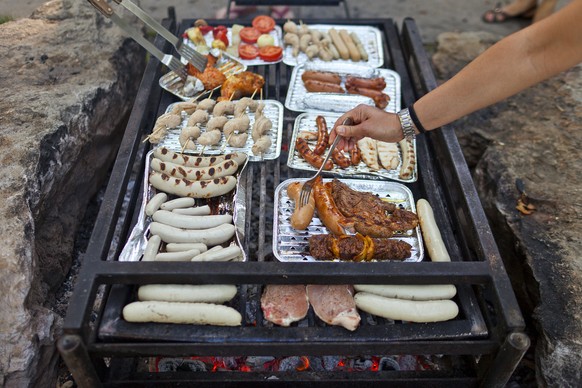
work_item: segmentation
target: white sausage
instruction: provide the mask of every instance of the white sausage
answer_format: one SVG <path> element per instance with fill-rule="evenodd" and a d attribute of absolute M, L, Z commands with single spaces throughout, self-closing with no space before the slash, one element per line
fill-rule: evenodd
<path fill-rule="evenodd" d="M 232 223 L 232 215 L 228 214 L 220 215 L 196 216 L 185 215 L 163 210 L 159 210 L 152 215 L 154 221 L 158 222 L 178 228 L 189 229 L 206 229 L 218 226 L 225 223 Z"/>
<path fill-rule="evenodd" d="M 166 251 L 169 252 L 174 252 L 187 251 L 193 249 L 197 249 L 200 253 L 205 252 L 207 251 L 207 247 L 205 244 L 201 243 L 168 243 L 170 244 L 166 244 Z"/>
<path fill-rule="evenodd" d="M 157 253 L 161 244 L 161 240 L 160 236 L 156 235 L 152 235 L 148 240 L 148 241 L 144 250 L 144 254 L 142 260 L 143 261 L 154 261 Z"/>
<path fill-rule="evenodd" d="M 150 164 L 151 168 L 155 171 L 166 174 L 173 177 L 180 178 L 184 178 L 190 180 L 207 180 L 235 174 L 238 169 L 238 164 L 232 160 L 226 160 L 212 166 L 196 168 L 197 167 L 186 167 L 170 162 L 163 161 L 157 158 L 153 158 Z"/>
<path fill-rule="evenodd" d="M 401 168 L 398 176 L 402 179 L 409 179 L 413 176 L 416 161 L 415 156 L 414 146 L 411 140 L 404 139 L 399 142 L 402 152 L 402 161 Z"/>
<path fill-rule="evenodd" d="M 204 206 L 195 207 L 183 208 L 177 208 L 172 210 L 173 213 L 189 215 L 198 216 L 210 215 L 211 214 L 211 210 L 209 206 L 208 205 L 204 205 Z"/>
<path fill-rule="evenodd" d="M 153 155 L 157 158 L 164 161 L 179 164 L 188 167 L 207 167 L 216 164 L 225 160 L 225 156 L 223 155 L 200 157 L 191 156 L 185 155 L 172 151 L 165 147 L 159 147 L 154 150 Z"/>
<path fill-rule="evenodd" d="M 150 233 L 159 235 L 164 242 L 169 243 L 203 243 L 208 246 L 212 246 L 221 244 L 229 240 L 234 236 L 235 230 L 235 226 L 231 224 L 224 224 L 214 228 L 199 230 L 187 230 L 176 228 L 155 222 L 150 223 Z"/>
<path fill-rule="evenodd" d="M 216 285 L 212 284 L 204 285 L 172 284 L 151 284 L 138 287 L 138 300 L 143 301 L 187 302 L 210 303 L 215 303 L 220 304 L 231 300 L 237 294 L 237 289 L 235 285 Z"/>
<path fill-rule="evenodd" d="M 171 177 L 165 174 L 157 172 L 151 172 L 149 176 L 149 183 L 158 190 L 183 197 L 202 198 L 209 198 L 219 196 L 227 193 L 231 191 L 235 188 L 237 180 L 234 176 L 228 176 L 217 178 L 211 180 L 195 181 Z"/>
<path fill-rule="evenodd" d="M 427 200 L 421 198 L 417 202 L 417 213 L 419 220 L 424 241 L 429 255 L 432 261 L 437 262 L 450 262 L 451 260 L 443 241 L 438 227 L 435 220 L 432 208 Z"/>
<path fill-rule="evenodd" d="M 205 324 L 225 326 L 240 326 L 242 321 L 242 317 L 239 312 L 230 307 L 222 305 L 203 303 L 193 303 L 150 301 L 144 302 L 134 302 L 125 306 L 123 310 L 123 318 L 129 322 L 149 322 L 172 323 L 195 324 Z"/>
<path fill-rule="evenodd" d="M 364 284 L 360 285 L 354 285 L 355 290 L 361 292 L 367 292 L 373 294 L 390 298 L 413 300 L 436 300 L 453 298 L 456 294 L 456 287 L 452 285 L 441 284 L 437 285 L 377 285 Z"/>
<path fill-rule="evenodd" d="M 192 261 L 229 261 L 234 259 L 240 256 L 242 251 L 237 245 L 230 245 L 232 246 L 215 251 L 210 250 L 197 256 L 192 259 Z"/>
<path fill-rule="evenodd" d="M 200 251 L 197 249 L 192 249 L 187 251 L 171 252 L 166 252 L 158 253 L 155 257 L 155 261 L 169 261 L 173 262 L 182 261 L 191 261 L 192 258 L 199 255 Z"/>
<path fill-rule="evenodd" d="M 163 203 L 167 201 L 167 197 L 168 197 L 166 193 L 159 193 L 150 199 L 145 208 L 145 213 L 149 216 L 153 215 L 154 212 L 158 210 Z"/>
<path fill-rule="evenodd" d="M 455 318 L 458 314 L 459 310 L 457 304 L 450 300 L 415 301 L 400 299 L 388 298 L 364 292 L 358 292 L 354 297 L 357 308 L 374 315 L 393 320 L 399 320 L 413 322 L 435 322 L 449 320 Z"/>
<path fill-rule="evenodd" d="M 195 202 L 194 198 L 185 197 L 183 198 L 179 198 L 165 202 L 160 206 L 160 209 L 165 210 L 169 210 L 169 211 L 180 208 L 188 208 L 194 206 Z"/>

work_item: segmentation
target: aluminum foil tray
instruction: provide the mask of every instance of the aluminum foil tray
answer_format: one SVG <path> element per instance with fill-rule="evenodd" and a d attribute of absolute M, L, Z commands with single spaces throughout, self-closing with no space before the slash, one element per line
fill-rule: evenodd
<path fill-rule="evenodd" d="M 336 73 L 342 76 L 342 86 L 344 86 L 345 76 L 349 75 L 353 75 L 364 78 L 368 78 L 383 77 L 386 82 L 386 87 L 383 92 L 390 96 L 390 100 L 385 110 L 389 112 L 396 113 L 401 108 L 401 80 L 399 74 L 392 70 L 381 68 L 376 69 L 367 67 L 353 65 L 328 63 L 324 65 L 320 63 L 308 63 L 294 68 L 291 77 L 290 82 L 285 101 L 285 105 L 289 110 L 301 112 L 314 111 L 329 111 L 343 113 L 362 103 L 374 106 L 372 98 L 351 94 L 323 93 L 312 93 L 307 91 L 301 78 L 303 72 L 307 70 L 324 71 Z"/>
<path fill-rule="evenodd" d="M 382 41 L 382 35 L 379 29 L 371 26 L 341 25 L 315 24 L 308 25 L 309 29 L 325 32 L 334 27 L 336 30 L 345 29 L 349 32 L 354 32 L 358 37 L 364 46 L 368 54 L 368 61 L 354 62 L 350 60 L 345 60 L 339 59 L 326 62 L 318 58 L 309 59 L 305 53 L 300 52 L 296 58 L 292 54 L 292 47 L 288 45 L 284 48 L 283 57 L 283 63 L 293 67 L 303 63 L 310 62 L 320 64 L 349 64 L 347 65 L 359 64 L 370 67 L 381 67 L 384 63 L 384 55 Z"/>
<path fill-rule="evenodd" d="M 281 149 L 283 126 L 283 116 L 284 108 L 282 104 L 275 100 L 261 100 L 265 105 L 263 112 L 272 122 L 273 126 L 271 130 L 267 133 L 271 138 L 272 143 L 270 148 L 265 154 L 259 155 L 253 155 L 252 148 L 254 142 L 250 134 L 250 129 L 254 123 L 254 112 L 248 112 L 250 120 L 249 135 L 245 147 L 239 148 L 231 147 L 226 144 L 226 139 L 223 134 L 221 141 L 216 145 L 208 147 L 204 147 L 204 154 L 213 155 L 234 152 L 246 152 L 249 160 L 254 162 L 266 160 L 273 160 L 279 157 Z M 169 130 L 158 146 L 164 146 L 176 152 L 182 152 L 182 147 L 179 141 L 179 136 L 182 128 L 186 126 L 189 116 L 183 114 L 183 120 L 180 127 Z M 197 144 L 195 150 L 186 149 L 184 153 L 197 155 L 203 149 L 203 145 Z M 172 104 L 167 107 L 166 113 L 171 111 L 174 104 Z M 200 127 L 203 133 L 206 128 L 203 123 Z M 214 116 L 209 113 L 209 119 Z M 230 114 L 228 118 L 234 118 Z"/>
<path fill-rule="evenodd" d="M 276 63 L 281 62 L 282 58 L 276 61 L 264 61 L 258 57 L 254 59 L 250 60 L 246 60 L 236 57 L 236 61 L 237 60 L 246 66 L 263 65 L 275 64 Z M 274 46 L 278 46 L 283 47 L 282 34 L 282 30 L 280 26 L 276 25 L 274 29 L 268 33 L 274 38 Z M 213 36 L 211 31 L 204 36 L 207 46 L 211 47 Z M 229 42 L 232 42 L 232 28 L 228 26 L 227 31 L 227 37 Z M 196 48 L 195 44 L 188 38 L 184 38 L 183 42 L 191 47 Z M 240 44 L 246 44 L 245 42 Z M 258 47 L 256 44 L 253 45 Z"/>
<path fill-rule="evenodd" d="M 175 72 L 171 71 L 159 78 L 159 84 L 163 89 L 185 101 L 195 98 L 200 99 L 214 91 L 218 90 L 221 87 L 217 87 L 211 90 L 205 90 L 196 92 L 188 95 L 184 90 L 184 82 L 179 78 Z M 216 67 L 218 68 L 228 77 L 246 70 L 247 66 L 239 61 L 239 60 L 221 51 L 221 54 L 216 63 Z"/>
<path fill-rule="evenodd" d="M 274 217 L 273 224 L 273 252 L 278 260 L 284 262 L 322 262 L 309 255 L 309 248 L 308 241 L 310 236 L 318 234 L 328 234 L 327 230 L 316 215 L 306 230 L 300 231 L 293 229 L 290 224 L 290 219 L 296 205 L 287 195 L 287 188 L 290 183 L 296 181 L 304 181 L 308 179 L 288 179 L 280 184 L 275 191 Z M 378 195 L 382 198 L 387 198 L 407 210 L 416 212 L 414 199 L 410 190 L 402 184 L 395 182 L 360 180 L 348 179 L 340 179 L 351 188 L 363 192 L 371 192 Z M 411 256 L 403 261 L 407 262 L 418 262 L 423 260 L 424 252 L 420 227 L 418 227 L 404 235 L 397 235 L 392 238 L 408 242 L 412 247 Z M 328 182 L 332 179 L 324 179 L 323 182 Z"/>
<path fill-rule="evenodd" d="M 137 221 L 131 232 L 129 237 L 117 261 L 140 261 L 143 255 L 149 236 L 149 226 L 152 221 L 151 217 L 145 215 L 145 209 L 146 205 L 152 197 L 159 192 L 149 184 L 148 179 L 150 168 L 150 163 L 153 158 L 153 150 L 147 154 L 144 177 L 144 187 L 142 201 Z M 240 167 L 235 176 L 239 179 L 232 195 L 219 196 L 219 202 L 212 198 L 206 200 L 198 199 L 195 206 L 201 206 L 207 204 L 212 208 L 217 209 L 219 214 L 233 214 L 233 223 L 236 227 L 235 231 L 234 242 L 241 248 L 242 254 L 242 261 L 247 261 L 245 250 L 241 242 L 244 241 L 245 228 L 245 214 L 244 207 L 246 194 L 244 190 L 244 185 L 240 185 L 240 177 L 248 162 L 248 157 L 246 163 Z M 173 199 L 178 197 L 172 195 L 168 195 L 168 199 Z M 243 209 L 243 211 L 237 211 L 237 209 Z"/>
<path fill-rule="evenodd" d="M 295 169 L 309 171 L 318 171 L 301 157 L 295 146 L 298 135 L 302 132 L 317 132 L 316 123 L 316 117 L 321 114 L 326 120 L 329 131 L 340 116 L 341 115 L 325 112 L 307 112 L 299 115 L 295 120 L 293 132 L 289 147 L 287 166 Z M 400 162 L 397 168 L 393 170 L 382 169 L 380 170 L 372 170 L 362 161 L 356 166 L 351 166 L 347 168 L 341 168 L 334 164 L 334 168 L 323 172 L 341 177 L 372 179 L 378 180 L 385 179 L 389 179 L 406 183 L 416 182 L 418 174 L 417 167 L 419 163 L 414 163 L 414 170 L 410 179 L 404 179 L 400 178 L 399 174 L 402 163 L 402 155 L 400 151 Z M 316 141 L 308 141 L 312 150 L 315 146 Z M 416 158 L 416 141 L 413 140 L 414 150 L 414 154 Z"/>

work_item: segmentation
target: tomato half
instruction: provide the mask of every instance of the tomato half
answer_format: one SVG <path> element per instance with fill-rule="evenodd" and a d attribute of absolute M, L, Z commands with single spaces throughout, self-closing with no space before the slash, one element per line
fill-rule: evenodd
<path fill-rule="evenodd" d="M 261 34 L 262 33 L 255 28 L 253 27 L 245 27 L 240 30 L 239 35 L 242 41 L 249 44 L 253 44 L 257 42 L 257 40 Z"/>
<path fill-rule="evenodd" d="M 255 17 L 252 21 L 252 26 L 262 33 L 264 34 L 269 32 L 274 29 L 275 25 L 275 20 L 271 17 L 267 15 L 260 15 Z"/>
<path fill-rule="evenodd" d="M 241 59 L 250 60 L 255 59 L 259 54 L 259 49 L 255 46 L 247 44 L 240 44 L 239 47 L 239 55 Z"/>
<path fill-rule="evenodd" d="M 261 59 L 268 62 L 272 62 L 281 59 L 283 52 L 283 51 L 282 47 L 278 46 L 266 46 L 259 49 L 259 53 L 258 54 Z"/>
<path fill-rule="evenodd" d="M 212 30 L 214 39 L 217 39 L 217 34 L 222 31 L 227 31 L 227 27 L 223 25 L 214 26 Z"/>
<path fill-rule="evenodd" d="M 198 27 L 203 35 L 206 35 L 208 32 L 213 31 L 214 27 L 206 25 L 207 26 L 200 26 Z"/>
<path fill-rule="evenodd" d="M 227 48 L 229 45 L 229 41 L 227 35 L 228 33 L 226 29 L 225 30 L 221 30 L 216 33 L 215 38 L 216 39 L 222 41 L 225 45 Z"/>

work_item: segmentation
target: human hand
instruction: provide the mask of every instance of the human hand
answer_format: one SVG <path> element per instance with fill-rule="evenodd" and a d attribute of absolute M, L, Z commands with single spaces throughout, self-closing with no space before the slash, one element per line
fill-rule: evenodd
<path fill-rule="evenodd" d="M 390 113 L 368 105 L 361 105 L 343 114 L 335 123 L 330 135 L 329 141 L 331 144 L 339 133 L 343 138 L 337 143 L 337 148 L 345 150 L 350 150 L 354 149 L 357 141 L 365 137 L 369 137 L 378 140 L 389 142 L 398 142 L 404 138 L 399 120 L 396 114 Z M 349 126 L 341 124 L 349 117 L 353 119 L 354 125 Z"/>

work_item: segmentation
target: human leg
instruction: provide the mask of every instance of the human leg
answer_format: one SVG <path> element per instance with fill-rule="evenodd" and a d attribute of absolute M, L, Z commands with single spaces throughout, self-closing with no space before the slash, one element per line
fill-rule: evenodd
<path fill-rule="evenodd" d="M 503 6 L 499 2 L 495 8 L 487 11 L 482 15 L 482 20 L 487 23 L 501 23 L 514 18 L 531 18 L 535 12 L 537 4 L 536 0 L 515 0 L 512 2 Z"/>

